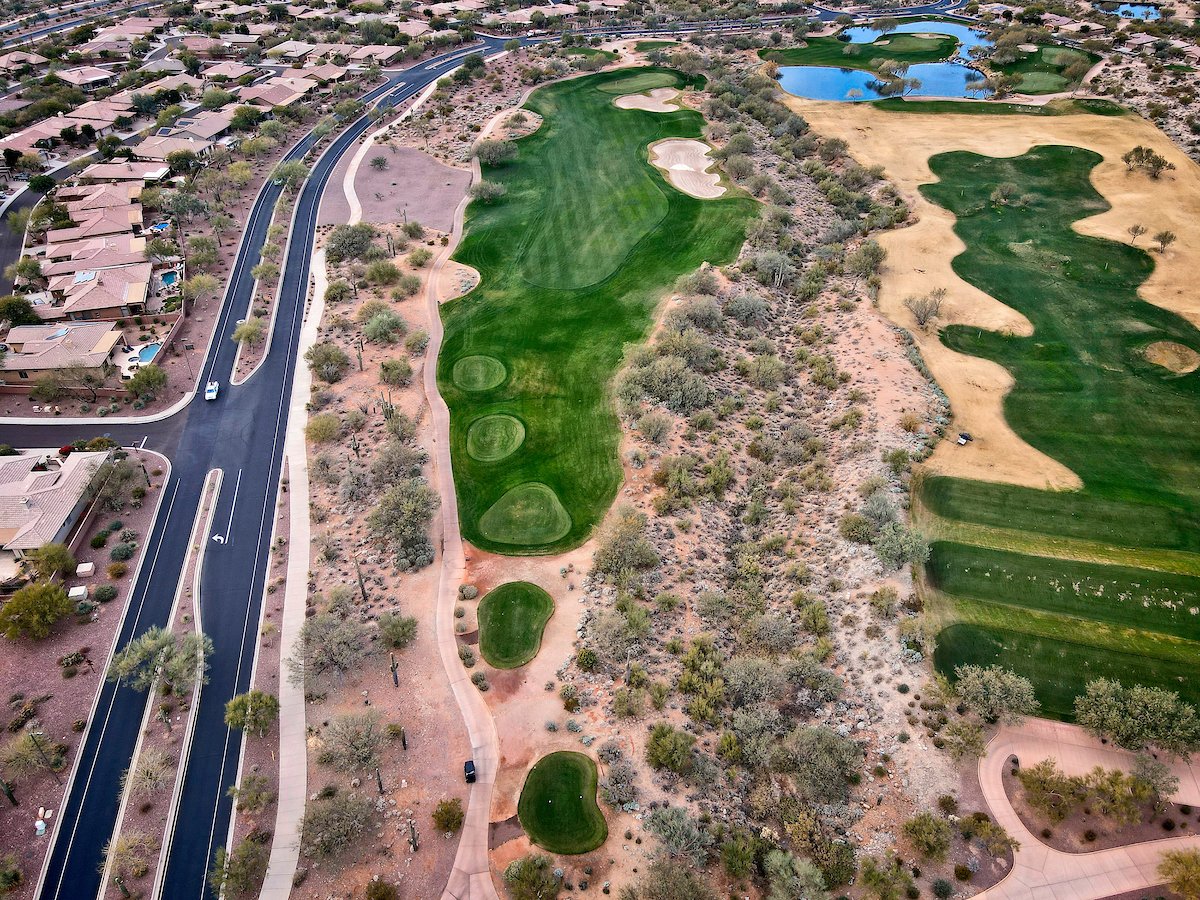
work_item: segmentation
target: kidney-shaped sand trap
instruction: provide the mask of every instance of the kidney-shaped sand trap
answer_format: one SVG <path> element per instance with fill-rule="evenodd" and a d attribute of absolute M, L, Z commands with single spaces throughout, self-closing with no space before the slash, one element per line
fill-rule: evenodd
<path fill-rule="evenodd" d="M 634 109 L 662 113 L 679 111 L 680 106 L 672 102 L 679 94 L 677 89 L 666 87 L 652 89 L 646 93 L 625 95 L 614 99 L 614 105 L 622 109 Z"/>
<path fill-rule="evenodd" d="M 664 172 L 669 182 L 679 190 L 699 199 L 711 199 L 721 197 L 725 192 L 725 188 L 720 186 L 719 173 L 708 171 L 716 163 L 707 156 L 711 148 L 703 142 L 690 139 L 668 139 L 650 145 L 650 161 Z"/>

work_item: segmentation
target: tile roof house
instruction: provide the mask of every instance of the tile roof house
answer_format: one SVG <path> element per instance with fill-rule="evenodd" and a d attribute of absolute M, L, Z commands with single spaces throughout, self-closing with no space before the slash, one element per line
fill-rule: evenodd
<path fill-rule="evenodd" d="M 77 177 L 80 182 L 119 181 L 137 181 L 147 184 L 160 182 L 169 175 L 169 167 L 159 161 L 114 161 L 103 163 L 95 163 L 83 170 Z"/>
<path fill-rule="evenodd" d="M 271 108 L 279 106 L 289 106 L 304 97 L 303 93 L 295 90 L 287 85 L 273 81 L 244 88 L 239 95 L 239 99 L 242 103 Z"/>
<path fill-rule="evenodd" d="M 194 138 L 201 141 L 215 141 L 227 134 L 230 128 L 233 117 L 233 109 L 200 112 L 194 115 L 186 115 L 178 120 L 171 131 L 171 136 L 187 138 Z"/>
<path fill-rule="evenodd" d="M 112 234 L 133 233 L 140 233 L 142 222 L 142 211 L 140 205 L 130 204 L 122 207 L 107 207 L 81 213 L 71 220 L 75 223 L 71 227 L 51 230 L 47 235 L 47 244 L 53 244 Z"/>
<path fill-rule="evenodd" d="M 71 321 L 116 319 L 144 312 L 151 274 L 151 263 L 144 261 L 128 265 L 101 269 L 80 269 L 73 273 L 56 276 L 50 279 L 49 290 L 56 303 L 35 305 L 34 310 L 39 317 L 47 321 L 66 319 Z"/>
<path fill-rule="evenodd" d="M 28 552 L 50 542 L 64 542 L 82 518 L 92 499 L 91 486 L 100 467 L 109 459 L 110 451 L 74 452 L 63 458 L 54 450 L 27 450 L 20 455 L 0 458 L 0 575 L 10 577 L 16 573 L 18 561 Z"/>
<path fill-rule="evenodd" d="M 156 136 L 146 137 L 141 143 L 132 147 L 133 152 L 138 159 L 165 161 L 170 154 L 179 151 L 189 151 L 195 153 L 199 156 L 205 156 L 212 150 L 214 145 L 208 141 L 185 137 L 169 136 Z"/>
<path fill-rule="evenodd" d="M 107 208 L 128 206 L 138 201 L 144 185 L 137 182 L 123 182 L 86 185 L 61 186 L 55 193 L 55 199 L 65 205 L 68 212 L 73 217 L 86 214 L 94 210 Z"/>
<path fill-rule="evenodd" d="M 121 331 L 113 321 L 77 325 L 57 324 L 45 324 L 13 327 L 6 338 L 9 348 L 3 363 L 2 372 L 9 383 L 34 378 L 39 373 L 77 365 L 99 374 L 106 374 L 116 351 L 124 345 Z"/>
<path fill-rule="evenodd" d="M 11 73 L 18 71 L 28 66 L 35 68 L 46 64 L 50 61 L 39 54 L 20 51 L 14 51 L 0 55 L 0 72 Z"/>
<path fill-rule="evenodd" d="M 116 77 L 115 72 L 93 66 L 84 66 L 80 68 L 61 70 L 55 73 L 56 77 L 68 84 L 77 87 L 86 92 L 93 91 L 114 81 Z"/>
<path fill-rule="evenodd" d="M 128 265 L 145 261 L 146 238 L 131 234 L 119 234 L 47 246 L 42 268 L 43 276 L 48 278 L 87 269 L 93 270 Z"/>
<path fill-rule="evenodd" d="M 248 75 L 254 75 L 261 71 L 253 67 L 226 60 L 201 72 L 207 79 L 212 80 L 222 79 L 227 80 L 236 80 Z"/>

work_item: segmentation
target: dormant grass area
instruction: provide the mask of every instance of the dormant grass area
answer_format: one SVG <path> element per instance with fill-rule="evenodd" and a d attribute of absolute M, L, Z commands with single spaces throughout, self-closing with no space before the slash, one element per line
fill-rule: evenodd
<path fill-rule="evenodd" d="M 478 605 L 480 652 L 489 665 L 502 669 L 518 668 L 530 662 L 540 649 L 544 628 L 554 612 L 554 601 L 546 591 L 534 584 L 521 581 L 499 585 L 487 594 Z"/>
<path fill-rule="evenodd" d="M 617 70 L 544 87 L 533 94 L 526 106 L 544 119 L 540 130 L 519 142 L 516 161 L 484 171 L 484 179 L 505 185 L 507 195 L 492 204 L 474 203 L 468 213 L 467 234 L 455 258 L 481 272 L 481 287 L 443 307 L 446 336 L 439 358 L 439 385 L 451 411 L 451 440 L 463 537 L 482 549 L 509 554 L 552 553 L 581 544 L 607 509 L 620 485 L 619 428 L 607 388 L 627 344 L 644 340 L 659 300 L 675 279 L 706 261 L 722 265 L 737 256 L 755 202 L 742 194 L 700 201 L 671 188 L 648 160 L 648 145 L 666 138 L 701 138 L 702 117 L 693 110 L 659 113 L 616 109 L 613 96 L 685 85 L 684 75 L 664 69 Z M 524 424 L 524 441 L 511 453 L 499 459 L 480 459 L 470 453 L 469 438 L 476 419 L 499 414 L 510 415 Z"/>
<path fill-rule="evenodd" d="M 518 803 L 518 816 L 522 826 L 533 843 L 553 853 L 568 855 L 585 853 L 599 847 L 606 840 L 608 832 L 606 820 L 596 804 L 597 768 L 592 759 L 581 753 L 570 751 L 559 751 L 547 755 L 537 762 L 527 775 Z"/>
<path fill-rule="evenodd" d="M 1168 687 L 1195 703 L 1200 695 L 1194 672 L 1200 657 L 1195 609 L 1200 578 L 1139 568 L 1136 551 L 1141 548 L 1192 555 L 1200 551 L 1200 447 L 1194 439 L 1194 425 L 1200 415 L 1200 381 L 1180 377 L 1146 360 L 1146 346 L 1163 341 L 1200 349 L 1200 331 L 1185 318 L 1143 301 L 1136 292 L 1154 269 L 1154 256 L 1141 247 L 1077 233 L 1072 224 L 1110 208 L 1089 179 L 1101 156 L 1078 147 L 1039 146 L 1017 157 L 997 158 L 962 152 L 944 153 L 929 160 L 937 182 L 921 188 L 924 195 L 956 216 L 955 231 L 967 248 L 952 262 L 957 275 L 1028 318 L 1033 330 L 1026 336 L 955 325 L 942 330 L 941 340 L 953 351 L 994 361 L 1013 374 L 1014 384 L 1004 403 L 1004 416 L 1019 436 L 1081 477 L 1082 490 L 1061 492 L 943 477 L 925 479 L 920 489 L 923 508 L 944 519 L 1127 548 L 1135 565 L 1122 567 L 1066 560 L 1022 552 L 1000 553 L 971 545 L 971 528 L 962 529 L 962 543 L 940 542 L 929 565 L 931 582 L 958 600 L 950 618 L 964 616 L 977 624 L 949 628 L 939 637 L 938 666 L 948 672 L 963 662 L 995 661 L 1031 678 L 1049 714 L 1069 718 L 1072 698 L 1092 679 L 1103 676 Z"/>

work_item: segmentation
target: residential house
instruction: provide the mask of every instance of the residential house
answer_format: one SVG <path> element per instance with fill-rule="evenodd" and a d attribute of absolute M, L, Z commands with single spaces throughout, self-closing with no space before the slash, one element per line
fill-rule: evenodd
<path fill-rule="evenodd" d="M 137 202 L 144 187 L 140 182 L 110 183 L 61 186 L 55 191 L 55 199 L 64 205 L 73 219 L 80 215 L 86 215 L 95 210 L 116 207 L 125 207 Z"/>
<path fill-rule="evenodd" d="M 66 543 L 88 509 L 93 497 L 92 487 L 97 473 L 110 456 L 112 451 L 77 452 L 61 457 L 55 449 L 25 450 L 20 455 L 0 457 L 0 578 L 10 578 L 17 574 L 21 561 L 27 553 L 49 543 Z"/>
<path fill-rule="evenodd" d="M 229 132 L 234 114 L 232 108 L 222 110 L 206 111 L 182 117 L 177 121 L 171 131 L 171 136 L 200 140 L 204 142 L 215 142 L 226 136 Z"/>
<path fill-rule="evenodd" d="M 79 365 L 100 376 L 107 375 L 116 351 L 123 343 L 121 331 L 113 321 L 75 325 L 57 324 L 45 324 L 12 327 L 5 340 L 9 347 L 1 370 L 6 383 L 10 383 L 36 379 L 39 374 L 73 365 Z"/>
<path fill-rule="evenodd" d="M 256 75 L 261 71 L 253 67 L 230 61 L 222 62 L 203 71 L 203 76 L 212 82 L 236 81 L 248 75 Z"/>
<path fill-rule="evenodd" d="M 342 81 L 348 73 L 348 69 L 329 63 L 320 66 L 304 69 L 304 77 L 313 79 L 322 84 Z"/>
<path fill-rule="evenodd" d="M 0 72 L 6 76 L 11 76 L 19 73 L 28 68 L 36 69 L 47 64 L 50 60 L 36 53 L 16 51 L 0 55 Z"/>
<path fill-rule="evenodd" d="M 141 232 L 142 212 L 139 204 L 130 204 L 123 207 L 109 207 L 88 211 L 71 220 L 75 223 L 71 227 L 51 230 L 47 235 L 47 244 L 60 243 L 114 234 L 132 233 L 137 234 Z"/>
<path fill-rule="evenodd" d="M 404 51 L 403 47 L 380 45 L 369 45 L 355 49 L 350 56 L 350 61 L 362 65 L 378 64 L 383 65 L 389 65 L 402 55 Z"/>
<path fill-rule="evenodd" d="M 267 51 L 267 55 L 291 61 L 304 59 L 313 51 L 314 45 L 294 40 L 286 40 L 272 47 Z"/>
<path fill-rule="evenodd" d="M 169 167 L 160 161 L 127 161 L 113 160 L 115 161 L 92 164 L 78 174 L 77 180 L 81 182 L 126 181 L 134 181 L 146 184 L 155 184 L 167 178 L 170 173 Z"/>
<path fill-rule="evenodd" d="M 111 268 L 143 262 L 146 258 L 146 237 L 129 234 L 118 234 L 50 245 L 46 246 L 42 268 L 43 277 L 52 278 L 59 275 L 72 274 L 81 270 Z"/>
<path fill-rule="evenodd" d="M 177 151 L 190 151 L 201 157 L 207 156 L 212 150 L 214 145 L 208 141 L 185 137 L 155 135 L 146 138 L 139 144 L 132 148 L 137 159 L 165 161 L 170 154 Z"/>
<path fill-rule="evenodd" d="M 127 265 L 101 269 L 84 269 L 52 277 L 48 283 L 52 303 L 35 305 L 35 313 L 44 320 L 68 319 L 72 321 L 117 319 L 144 313 L 153 265 L 148 260 Z"/>
<path fill-rule="evenodd" d="M 294 89 L 285 83 L 279 83 L 276 79 L 272 79 L 267 82 L 250 86 L 242 89 L 239 95 L 240 102 L 265 108 L 286 107 L 302 99 L 304 94 Z"/>
<path fill-rule="evenodd" d="M 107 86 L 115 81 L 117 76 L 114 72 L 94 66 L 85 66 L 77 68 L 62 70 L 54 73 L 59 79 L 86 92 L 92 92 L 102 87 Z"/>

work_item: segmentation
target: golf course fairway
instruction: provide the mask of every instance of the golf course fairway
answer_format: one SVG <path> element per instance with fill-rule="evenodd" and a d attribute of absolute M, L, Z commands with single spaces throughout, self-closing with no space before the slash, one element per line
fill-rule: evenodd
<path fill-rule="evenodd" d="M 547 755 L 538 761 L 527 775 L 518 803 L 518 820 L 533 843 L 553 853 L 573 855 L 589 852 L 603 844 L 607 837 L 607 823 L 596 802 L 597 768 L 591 757 L 573 751 L 559 751 Z"/>
<path fill-rule="evenodd" d="M 438 363 L 439 388 L 451 412 L 450 440 L 463 538 L 483 549 L 508 555 L 557 553 L 582 544 L 610 506 L 620 485 L 619 426 L 608 390 L 626 344 L 644 341 L 660 299 L 677 278 L 704 263 L 723 264 L 736 258 L 756 202 L 731 188 L 721 199 L 699 200 L 675 190 L 648 161 L 648 145 L 666 138 L 701 138 L 703 119 L 693 109 L 662 113 L 616 108 L 613 97 L 660 87 L 685 88 L 686 76 L 666 68 L 622 69 L 560 82 L 536 90 L 525 105 L 543 118 L 539 131 L 517 142 L 517 159 L 501 166 L 483 166 L 483 179 L 503 185 L 507 193 L 492 203 L 474 202 L 468 209 L 465 237 L 454 258 L 481 272 L 479 287 L 442 307 L 445 335 Z"/>
<path fill-rule="evenodd" d="M 1029 337 L 952 325 L 940 337 L 951 350 L 999 362 L 1016 380 L 1004 401 L 1004 416 L 1021 439 L 1076 472 L 1084 484 L 1079 491 L 1052 491 L 939 476 L 921 480 L 918 500 L 936 529 L 938 522 L 952 522 L 955 539 L 935 542 L 927 573 L 945 627 L 939 636 L 935 662 L 948 676 L 961 664 L 1001 665 L 1031 679 L 1047 714 L 1070 720 L 1075 697 L 1100 676 L 1174 690 L 1190 703 L 1200 703 L 1200 627 L 1195 623 L 1200 584 L 1193 565 L 1155 571 L 1162 550 L 1200 564 L 1200 447 L 1194 432 L 1200 417 L 1200 379 L 1151 362 L 1146 348 L 1174 345 L 1177 353 L 1200 352 L 1200 332 L 1184 318 L 1142 300 L 1136 291 L 1152 272 L 1155 254 L 1130 244 L 1079 234 L 1071 225 L 1110 208 L 1088 178 L 1102 157 L 1078 147 L 1038 146 L 1017 157 L 993 158 L 966 152 L 943 153 L 929 159 L 938 182 L 921 187 L 925 197 L 956 215 L 954 229 L 967 248 L 952 261 L 957 275 L 1029 318 L 1034 330 Z M 1065 540 L 1121 550 L 1125 566 L 1052 555 L 1041 548 Z M 1029 544 L 1005 553 L 987 544 L 998 529 L 1029 533 Z"/>

